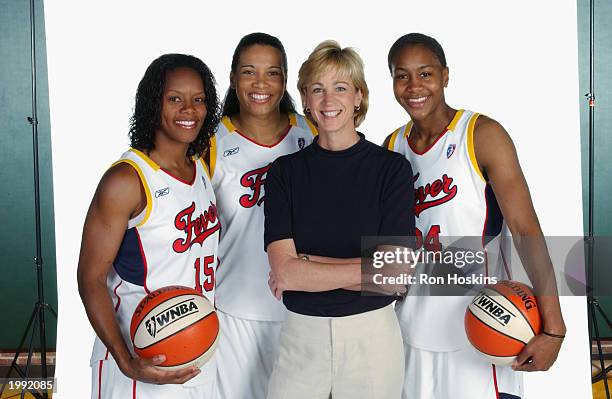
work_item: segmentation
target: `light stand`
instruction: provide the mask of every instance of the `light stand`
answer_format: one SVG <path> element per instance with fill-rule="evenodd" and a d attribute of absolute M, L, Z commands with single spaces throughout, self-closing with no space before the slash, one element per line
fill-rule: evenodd
<path fill-rule="evenodd" d="M 589 184 L 588 198 L 589 200 L 588 211 L 588 225 L 587 250 L 587 291 L 588 313 L 589 327 L 593 327 L 595 335 L 594 336 L 597 345 L 601 371 L 601 375 L 596 375 L 593 379 L 593 383 L 602 378 L 605 388 L 606 398 L 610 399 L 610 393 L 606 375 L 607 371 L 605 367 L 603 354 L 601 344 L 601 338 L 597 321 L 597 312 L 602 316 L 610 328 L 612 328 L 612 324 L 595 297 L 593 291 L 594 253 L 594 238 L 593 234 L 594 218 L 594 127 L 594 115 L 595 105 L 594 82 L 594 52 L 595 47 L 594 40 L 594 0 L 590 0 L 590 78 L 589 91 L 586 95 L 588 101 L 589 111 Z M 592 358 L 592 344 L 589 342 L 590 353 Z"/>
<path fill-rule="evenodd" d="M 34 0 L 30 0 L 30 27 L 31 49 L 32 115 L 26 119 L 32 125 L 33 145 L 34 183 L 35 217 L 36 239 L 36 255 L 34 259 L 37 273 L 37 301 L 17 349 L 14 358 L 6 376 L 8 379 L 14 369 L 22 380 L 28 380 L 30 376 L 35 331 L 37 326 L 38 328 L 41 356 L 41 378 L 47 380 L 46 342 L 45 319 L 45 312 L 47 308 L 57 319 L 57 313 L 44 299 L 43 266 L 43 261 L 41 251 L 40 193 L 39 184 L 38 126 L 37 111 L 36 49 L 35 20 L 35 7 Z M 28 334 L 30 334 L 27 363 L 24 371 L 17 363 L 19 355 L 24 349 L 24 344 Z M 45 389 L 43 393 L 37 392 L 32 394 L 37 398 L 49 398 Z M 21 391 L 21 399 L 25 398 L 26 390 Z M 5 383 L 0 390 L 0 397 L 5 388 Z"/>

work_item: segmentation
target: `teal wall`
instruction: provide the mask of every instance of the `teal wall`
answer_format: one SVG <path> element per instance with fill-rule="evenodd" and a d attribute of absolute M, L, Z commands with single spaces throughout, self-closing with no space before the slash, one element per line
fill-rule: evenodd
<path fill-rule="evenodd" d="M 594 199 L 594 220 L 593 231 L 595 236 L 606 236 L 602 241 L 608 246 L 612 232 L 612 69 L 612 3 L 608 0 L 595 0 L 595 84 L 594 91 L 596 98 L 594 129 L 595 134 L 594 157 L 595 162 Z M 588 121 L 589 116 L 587 103 L 583 96 L 589 89 L 589 0 L 578 0 L 578 22 L 579 56 L 581 106 L 580 117 L 581 126 L 584 226 L 585 235 L 588 234 L 588 146 L 589 142 Z M 609 256 L 602 256 L 602 252 L 609 248 L 596 249 L 594 268 L 595 292 L 608 316 L 612 316 L 612 260 Z M 606 326 L 601 333 L 605 336 L 612 336 L 612 330 Z M 599 319 L 599 325 L 603 326 L 603 320 Z"/>
<path fill-rule="evenodd" d="M 36 267 L 33 259 L 36 254 L 35 231 L 32 128 L 25 118 L 32 114 L 31 103 L 30 28 L 29 1 L 0 0 L 0 181 L 2 185 L 0 196 L 0 276 L 0 319 L 2 324 L 0 328 L 0 350 L 16 349 L 37 300 Z M 43 6 L 42 0 L 36 0 L 36 7 L 38 119 L 42 234 L 42 255 L 43 259 L 46 302 L 57 310 L 57 295 L 51 152 L 48 91 Z M 56 335 L 56 319 L 47 312 L 47 346 L 54 348 Z"/>

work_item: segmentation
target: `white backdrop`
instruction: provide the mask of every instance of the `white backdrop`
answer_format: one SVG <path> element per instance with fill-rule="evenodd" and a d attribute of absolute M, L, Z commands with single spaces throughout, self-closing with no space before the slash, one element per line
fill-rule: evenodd
<path fill-rule="evenodd" d="M 483 112 L 503 123 L 515 142 L 543 229 L 546 235 L 582 235 L 579 115 L 576 0 L 494 2 L 483 0 L 449 1 L 350 1 L 310 0 L 300 4 L 275 0 L 263 2 L 229 1 L 67 1 L 47 0 L 45 8 L 53 153 L 59 308 L 57 356 L 58 399 L 88 397 L 90 382 L 89 356 L 94 336 L 77 293 L 76 270 L 83 220 L 93 192 L 103 172 L 128 146 L 127 129 L 137 85 L 150 61 L 166 52 L 183 52 L 203 58 L 216 76 L 221 96 L 227 89 L 232 52 L 239 39 L 248 32 L 261 31 L 276 35 L 283 41 L 289 57 L 289 89 L 295 99 L 300 100 L 295 86 L 297 70 L 312 49 L 323 39 L 336 39 L 341 45 L 355 47 L 366 62 L 366 76 L 371 93 L 369 114 L 360 129 L 372 141 L 380 143 L 388 133 L 407 121 L 407 114 L 395 103 L 385 57 L 390 46 L 400 35 L 414 31 L 434 35 L 445 48 L 451 76 L 446 99 L 451 106 Z M 585 299 L 581 298 L 561 298 L 569 334 L 555 367 L 547 373 L 527 374 L 525 397 L 590 398 L 590 372 Z"/>

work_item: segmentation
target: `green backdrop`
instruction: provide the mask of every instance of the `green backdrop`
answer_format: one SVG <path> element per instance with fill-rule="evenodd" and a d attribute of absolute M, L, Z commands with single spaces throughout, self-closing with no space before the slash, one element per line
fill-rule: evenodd
<path fill-rule="evenodd" d="M 25 119 L 32 114 L 31 99 L 30 24 L 29 1 L 0 0 L 0 105 L 0 179 L 3 189 L 0 195 L 0 220 L 2 224 L 0 231 L 0 321 L 0 350 L 16 349 L 37 300 L 36 269 L 34 259 L 36 254 L 34 201 L 33 144 L 32 126 Z M 51 153 L 48 91 L 43 4 L 42 0 L 36 0 L 36 9 L 38 118 L 42 237 L 42 251 L 46 302 L 57 310 L 57 296 Z M 56 340 L 56 319 L 47 311 L 47 345 L 54 349 Z"/>
<path fill-rule="evenodd" d="M 605 237 L 602 241 L 609 246 L 612 234 L 612 100 L 612 28 L 610 22 L 612 18 L 612 3 L 608 0 L 595 0 L 595 82 L 594 92 L 596 96 L 595 119 L 595 147 L 594 214 L 593 235 Z M 589 0 L 578 0 L 578 24 L 581 112 L 581 126 L 584 226 L 585 235 L 588 231 L 588 107 L 584 94 L 589 92 Z M 596 251 L 594 266 L 595 293 L 607 315 L 612 318 L 612 263 L 609 256 L 601 256 L 600 251 Z M 599 318 L 599 324 L 602 336 L 612 336 L 612 330 Z"/>

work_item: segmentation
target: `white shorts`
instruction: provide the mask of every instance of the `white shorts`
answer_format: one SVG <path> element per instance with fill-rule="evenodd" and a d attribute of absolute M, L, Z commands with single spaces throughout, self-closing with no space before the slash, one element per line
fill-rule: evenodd
<path fill-rule="evenodd" d="M 279 354 L 270 381 L 268 399 L 328 399 L 330 395 L 334 399 L 399 399 L 404 375 L 402 339 L 397 318 L 391 304 L 381 309 L 345 317 L 316 317 L 302 315 L 290 312 L 281 330 Z"/>
<path fill-rule="evenodd" d="M 165 399 L 174 398 L 197 399 L 215 399 L 215 384 L 216 380 L 214 359 L 202 367 L 202 372 L 191 380 L 182 385 L 176 384 L 161 385 L 141 382 L 126 377 L 119 368 L 113 358 L 109 356 L 107 360 L 100 360 L 92 364 L 92 386 L 91 399 Z"/>
<path fill-rule="evenodd" d="M 402 399 L 521 399 L 523 390 L 522 375 L 506 366 L 495 366 L 488 362 L 471 347 L 451 352 L 433 352 L 412 347 L 404 343 L 404 349 L 406 356 L 406 369 L 404 385 L 402 393 Z"/>
<path fill-rule="evenodd" d="M 216 354 L 217 360 L 217 399 L 266 399 L 269 380 L 277 353 L 279 337 L 282 322 L 248 320 L 235 317 L 217 310 L 221 332 Z"/>

